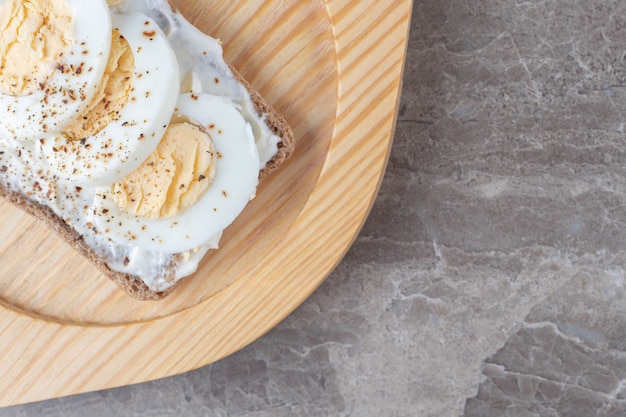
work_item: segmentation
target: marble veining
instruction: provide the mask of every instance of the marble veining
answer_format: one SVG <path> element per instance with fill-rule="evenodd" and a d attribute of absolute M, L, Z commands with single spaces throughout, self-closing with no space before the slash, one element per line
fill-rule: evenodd
<path fill-rule="evenodd" d="M 624 138 L 626 103 L 626 2 L 593 0 L 415 0 L 396 137 L 382 188 L 364 228 L 344 260 L 311 298 L 267 335 L 224 360 L 186 374 L 133 386 L 1 409 L 0 416 L 320 416 L 486 416 L 529 417 L 626 416 L 626 143 Z"/>

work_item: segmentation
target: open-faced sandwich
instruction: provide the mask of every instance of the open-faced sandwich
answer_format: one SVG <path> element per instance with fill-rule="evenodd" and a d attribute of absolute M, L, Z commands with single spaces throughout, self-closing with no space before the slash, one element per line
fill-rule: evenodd
<path fill-rule="evenodd" d="M 131 296 L 140 299 L 159 299 L 170 293 L 180 279 L 193 273 L 208 250 L 217 248 L 222 231 L 232 223 L 256 193 L 258 183 L 292 154 L 294 143 L 293 134 L 282 116 L 272 109 L 222 57 L 221 43 L 194 28 L 165 0 L 0 0 L 0 194 L 53 228 Z"/>

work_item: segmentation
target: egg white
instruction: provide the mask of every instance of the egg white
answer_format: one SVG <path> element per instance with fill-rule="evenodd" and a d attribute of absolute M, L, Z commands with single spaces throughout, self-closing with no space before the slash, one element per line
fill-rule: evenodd
<path fill-rule="evenodd" d="M 193 206 L 175 216 L 163 219 L 147 219 L 121 211 L 114 200 L 114 194 L 111 186 L 99 188 L 96 192 L 93 214 L 93 222 L 97 229 L 115 241 L 139 247 L 146 250 L 167 253 L 178 253 L 196 248 L 220 233 L 237 217 L 255 194 L 258 183 L 259 157 L 251 127 L 230 100 L 207 94 L 195 94 L 188 93 L 180 96 L 177 103 L 177 114 L 191 119 L 210 133 L 217 153 L 215 176 L 210 187 Z"/>
<path fill-rule="evenodd" d="M 135 72 L 131 96 L 118 117 L 95 135 L 80 141 L 71 141 L 60 135 L 42 140 L 42 146 L 51 167 L 62 178 L 84 186 L 99 186 L 113 183 L 135 170 L 158 145 L 167 127 L 175 106 L 179 91 L 179 70 L 176 57 L 162 31 L 153 20 L 141 13 L 130 12 L 125 14 L 111 14 L 113 25 L 127 40 L 134 54 Z"/>
<path fill-rule="evenodd" d="M 52 77 L 43 88 L 25 96 L 14 96 L 0 93 L 0 108 L 5 114 L 0 120 L 0 136 L 10 139 L 26 140 L 40 137 L 48 133 L 60 131 L 73 121 L 90 102 L 96 91 L 96 87 L 105 70 L 110 49 L 111 39 L 111 20 L 106 0 L 66 0 L 73 11 L 74 30 L 69 53 L 65 55 Z"/>

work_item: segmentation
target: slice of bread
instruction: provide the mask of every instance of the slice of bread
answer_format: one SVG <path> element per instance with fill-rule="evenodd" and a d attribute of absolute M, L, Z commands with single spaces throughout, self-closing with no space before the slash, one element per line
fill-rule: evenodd
<path fill-rule="evenodd" d="M 107 277 L 113 281 L 130 296 L 139 300 L 158 300 L 164 298 L 176 288 L 179 281 L 171 287 L 164 291 L 154 291 L 149 288 L 140 277 L 115 271 L 110 268 L 83 239 L 81 235 L 48 207 L 32 200 L 22 193 L 8 189 L 0 180 L 0 196 L 14 204 L 52 228 L 56 233 L 101 270 Z M 292 130 L 282 115 L 273 109 L 271 105 L 265 101 L 259 93 L 252 88 L 236 69 L 231 66 L 231 70 L 236 78 L 247 88 L 259 116 L 263 116 L 265 122 L 272 132 L 281 139 L 278 145 L 278 151 L 259 173 L 259 180 L 261 181 L 282 165 L 285 160 L 290 157 L 294 150 L 295 142 Z M 175 256 L 166 269 L 172 280 L 180 256 Z"/>

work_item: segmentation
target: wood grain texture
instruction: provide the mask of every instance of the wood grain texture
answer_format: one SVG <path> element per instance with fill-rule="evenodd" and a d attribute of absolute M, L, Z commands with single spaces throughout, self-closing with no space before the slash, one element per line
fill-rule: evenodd
<path fill-rule="evenodd" d="M 167 376 L 203 366 L 236 351 L 265 333 L 294 309 L 323 281 L 345 253 L 365 220 L 382 178 L 394 130 L 412 2 L 407 0 L 251 1 L 230 2 L 181 0 L 173 2 L 197 27 L 223 41 L 226 58 L 289 120 L 297 139 L 297 153 L 262 185 L 254 201 L 224 235 L 221 249 L 210 254 L 174 294 L 159 302 L 140 302 L 130 299 L 50 231 L 9 204 L 0 204 L 0 216 L 11 221 L 0 222 L 0 263 L 0 333 L 4 358 L 0 362 L 0 405 L 15 404 L 134 383 Z"/>

